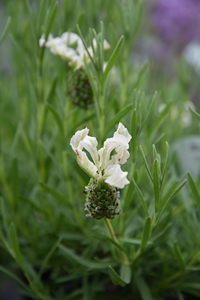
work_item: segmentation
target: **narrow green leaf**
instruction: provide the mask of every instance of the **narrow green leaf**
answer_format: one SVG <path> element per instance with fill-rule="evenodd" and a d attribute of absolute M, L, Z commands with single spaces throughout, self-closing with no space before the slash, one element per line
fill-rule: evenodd
<path fill-rule="evenodd" d="M 181 292 L 180 291 L 176 291 L 177 296 L 177 300 L 184 300 L 185 298 Z"/>
<path fill-rule="evenodd" d="M 16 129 L 14 137 L 12 141 L 12 144 L 10 148 L 10 152 L 11 156 L 15 156 L 15 152 L 16 148 L 15 148 L 18 142 L 21 137 L 21 136 L 23 129 L 23 124 L 20 120 L 19 122 Z"/>
<path fill-rule="evenodd" d="M 84 38 L 80 29 L 79 25 L 77 23 L 76 27 L 79 35 L 80 36 L 86 51 L 93 65 L 95 66 L 95 63 L 93 58 L 91 54 L 88 50 L 88 48 Z M 89 31 L 90 34 L 91 46 L 93 49 L 94 52 L 94 49 L 92 41 L 93 37 L 91 28 Z"/>
<path fill-rule="evenodd" d="M 173 102 L 169 102 L 165 107 L 158 117 L 156 119 L 151 129 L 150 128 L 150 132 L 151 136 L 155 131 L 158 131 L 158 129 L 164 121 L 167 116 L 169 112 L 170 107 L 172 103 Z"/>
<path fill-rule="evenodd" d="M 143 158 L 147 172 L 152 182 L 153 182 L 153 176 L 152 175 L 149 167 L 144 153 L 142 146 L 140 144 L 140 148 L 139 148 Z"/>
<path fill-rule="evenodd" d="M 69 241 L 78 241 L 82 243 L 82 241 L 86 240 L 85 239 L 85 236 L 80 234 L 72 233 L 62 233 L 61 237 L 63 238 L 61 239 L 66 239 L 67 241 L 71 240 Z M 97 236 L 93 237 L 96 238 L 96 237 Z"/>
<path fill-rule="evenodd" d="M 70 132 L 71 130 L 72 134 L 76 131 L 78 127 L 87 122 L 93 119 L 93 117 L 94 119 L 96 115 L 97 114 L 93 113 L 89 115 L 83 118 L 82 118 L 75 123 L 73 127 L 71 127 Z"/>
<path fill-rule="evenodd" d="M 165 192 L 162 196 L 162 197 L 161 201 L 162 200 L 160 203 L 160 209 L 162 209 L 166 202 L 171 196 L 172 193 L 177 189 L 179 185 L 179 181 L 175 179 L 174 180 L 173 178 L 169 180 L 167 184 L 167 186 Z"/>
<path fill-rule="evenodd" d="M 140 198 L 142 202 L 143 209 L 146 216 L 147 218 L 149 215 L 149 214 L 145 199 L 144 198 L 141 191 L 135 181 L 133 177 L 132 176 L 132 180 L 138 194 L 138 195 Z"/>
<path fill-rule="evenodd" d="M 72 259 L 77 262 L 77 263 L 86 267 L 89 269 L 105 269 L 107 267 L 107 263 L 101 262 L 100 263 L 91 261 L 81 257 L 76 254 L 70 249 L 69 249 L 61 244 L 61 245 L 57 246 L 60 248 L 64 255 L 65 255 L 70 259 Z"/>
<path fill-rule="evenodd" d="M 49 104 L 51 104 L 54 94 L 55 96 L 55 91 L 58 77 L 57 75 L 55 76 L 54 77 L 51 83 L 50 88 L 47 95 L 46 102 Z"/>
<path fill-rule="evenodd" d="M 130 133 L 132 137 L 130 144 L 131 148 L 132 158 L 132 162 L 135 162 L 136 156 L 136 148 L 138 143 L 137 142 L 137 112 L 135 108 L 132 113 L 131 120 L 131 124 Z"/>
<path fill-rule="evenodd" d="M 103 86 L 105 82 L 109 72 L 113 66 L 122 48 L 124 40 L 124 36 L 122 36 L 119 40 L 111 56 L 108 61 L 107 66 L 106 64 L 106 68 L 103 74 Z"/>
<path fill-rule="evenodd" d="M 188 173 L 188 180 L 191 190 L 196 201 L 196 203 L 199 209 L 200 209 L 200 193 L 194 180 L 189 172 Z"/>
<path fill-rule="evenodd" d="M 160 175 L 159 164 L 158 159 L 155 159 L 153 165 L 153 176 L 154 192 L 155 208 L 155 212 L 157 213 L 159 209 L 160 203 Z"/>
<path fill-rule="evenodd" d="M 179 264 L 181 271 L 184 272 L 185 270 L 185 264 L 179 248 L 177 243 L 175 243 L 173 247 L 174 252 L 177 260 Z"/>
<path fill-rule="evenodd" d="M 101 72 L 103 72 L 103 67 L 105 59 L 104 58 L 104 45 L 105 33 L 105 29 L 104 24 L 101 20 L 100 25 L 101 29 L 100 34 L 100 47 L 101 45 L 100 50 L 101 51 L 100 53 L 101 65 L 100 63 L 101 67 Z"/>
<path fill-rule="evenodd" d="M 160 220 L 162 215 L 167 208 L 171 200 L 183 187 L 186 183 L 187 182 L 187 178 L 183 183 L 178 186 L 174 191 L 174 188 L 172 192 L 168 197 L 167 199 L 166 197 L 165 203 L 163 203 L 162 209 L 160 211 L 159 216 L 157 220 L 157 222 L 158 224 Z"/>
<path fill-rule="evenodd" d="M 18 170 L 18 162 L 16 158 L 14 158 L 12 162 L 11 172 L 10 176 L 12 191 L 13 196 L 14 204 L 17 205 L 19 193 L 19 187 Z"/>
<path fill-rule="evenodd" d="M 44 15 L 45 13 L 47 0 L 42 0 L 40 3 L 39 11 L 37 20 L 37 24 L 36 29 L 37 27 L 37 33 L 39 37 L 41 34 L 41 29 L 42 23 L 44 19 Z"/>
<path fill-rule="evenodd" d="M 141 120 L 143 121 L 141 126 L 140 128 L 140 132 L 141 132 L 144 126 L 148 119 L 151 115 L 152 110 L 157 97 L 157 91 L 155 91 L 151 101 L 150 106 L 148 106 L 148 110 L 145 114 L 143 119 Z M 145 93 L 143 92 L 141 95 L 138 91 L 138 102 L 137 106 L 139 107 L 139 113 L 141 109 L 142 110 L 141 104 L 143 101 L 145 97 Z"/>
<path fill-rule="evenodd" d="M 112 281 L 115 285 L 119 285 L 123 287 L 126 286 L 126 282 L 121 278 L 111 266 L 109 266 L 109 275 Z"/>
<path fill-rule="evenodd" d="M 60 194 L 59 193 L 48 186 L 41 182 L 40 183 L 40 184 L 46 192 L 50 194 L 56 198 L 63 203 L 67 202 L 66 201 L 66 199 Z"/>
<path fill-rule="evenodd" d="M 6 233 L 9 234 L 9 230 L 10 220 L 11 219 L 5 207 L 5 200 L 1 197 L 0 196 L 1 208 L 1 214 L 3 222 L 3 226 Z"/>
<path fill-rule="evenodd" d="M 132 94 L 133 90 L 134 89 L 137 87 L 141 80 L 143 75 L 144 75 L 147 69 L 148 69 L 149 63 L 147 60 L 142 66 L 138 72 L 137 73 L 136 77 L 134 81 L 133 88 L 131 92 Z"/>
<path fill-rule="evenodd" d="M 61 170 L 56 158 L 51 151 L 44 142 L 43 144 L 41 139 L 40 141 L 39 139 L 38 143 L 45 151 L 46 153 L 51 159 L 55 167 L 55 171 L 56 170 L 58 175 L 61 180 L 63 180 L 62 174 L 62 170 Z"/>
<path fill-rule="evenodd" d="M 152 218 L 148 217 L 145 222 L 143 233 L 142 238 L 140 249 L 142 251 L 144 250 L 147 244 L 151 231 L 151 219 Z"/>
<path fill-rule="evenodd" d="M 196 117 L 199 122 L 200 120 L 200 114 L 198 114 L 190 105 L 189 108 L 192 114 Z"/>
<path fill-rule="evenodd" d="M 15 227 L 13 223 L 10 226 L 10 231 L 9 229 L 10 236 L 10 240 L 13 251 L 14 256 L 17 262 L 22 269 L 24 268 L 24 265 L 21 253 L 19 246 L 17 237 Z"/>
<path fill-rule="evenodd" d="M 135 189 L 135 187 L 133 183 L 131 181 L 130 183 L 126 191 L 125 190 L 124 198 L 123 209 L 128 209 L 126 208 L 130 205 L 132 205 L 132 199 L 133 193 Z M 130 173 L 131 175 L 131 172 Z"/>
<path fill-rule="evenodd" d="M 126 253 L 126 250 L 119 244 L 109 237 L 103 233 L 102 234 L 106 239 L 107 240 L 111 243 L 117 248 L 121 251 L 124 251 L 122 252 Z"/>
<path fill-rule="evenodd" d="M 120 276 L 123 281 L 128 284 L 131 282 L 132 271 L 130 265 L 128 265 L 122 264 L 120 270 Z"/>
<path fill-rule="evenodd" d="M 136 284 L 141 296 L 142 300 L 153 300 L 153 298 L 151 294 L 150 288 L 149 287 L 142 276 L 138 276 L 138 275 L 134 277 L 134 281 Z"/>
<path fill-rule="evenodd" d="M 95 49 L 94 45 L 93 40 L 97 40 L 96 41 L 98 44 L 98 39 L 97 34 L 95 30 L 91 28 L 89 28 L 89 45 L 91 45 L 92 51 L 92 57 L 94 57 L 95 53 Z M 84 44 L 85 48 L 87 48 L 88 49 L 87 45 L 84 39 Z M 82 39 L 84 38 L 82 37 L 84 36 L 80 35 Z M 77 26 L 79 29 L 78 25 Z"/>
<path fill-rule="evenodd" d="M 51 12 L 50 10 L 46 25 L 45 32 L 45 39 L 47 39 L 51 30 L 52 25 L 56 15 L 58 7 L 58 2 L 56 1 L 52 7 Z"/>
<path fill-rule="evenodd" d="M 133 104 L 130 104 L 128 105 L 118 112 L 110 122 L 109 120 L 109 123 L 106 128 L 105 131 L 104 135 L 104 139 L 106 139 L 110 131 L 114 126 L 117 123 L 126 115 L 131 111 L 132 105 Z"/>
<path fill-rule="evenodd" d="M 166 240 L 166 236 L 168 233 L 169 228 L 171 227 L 172 223 L 168 223 L 168 225 L 164 226 L 163 230 L 160 230 L 159 233 L 155 234 L 155 232 L 152 236 L 151 239 L 154 244 L 160 244 L 160 241 Z"/>
<path fill-rule="evenodd" d="M 45 213 L 44 212 L 43 207 L 37 204 L 34 200 L 30 198 L 24 197 L 21 196 L 20 199 L 23 200 L 24 203 L 25 201 L 29 203 L 32 207 L 33 209 L 39 212 Z"/>
<path fill-rule="evenodd" d="M 140 239 L 125 238 L 123 238 L 119 239 L 124 243 L 126 243 L 134 245 L 141 245 L 142 240 Z M 150 241 L 147 242 L 148 245 L 152 245 L 152 242 Z"/>
<path fill-rule="evenodd" d="M 28 286 L 15 275 L 17 274 L 15 274 L 6 268 L 2 266 L 0 266 L 0 271 L 7 275 L 11 278 L 13 278 L 16 282 L 20 283 L 20 284 L 24 289 L 28 291 Z"/>
<path fill-rule="evenodd" d="M 6 35 L 9 29 L 9 27 L 11 22 L 11 18 L 9 15 L 6 23 L 6 24 L 2 33 L 0 37 L 0 44 L 2 42 Z"/>
<path fill-rule="evenodd" d="M 132 35 L 132 39 L 134 40 L 140 27 L 143 11 L 143 7 L 144 1 L 140 0 L 136 2 L 137 7 L 136 7 L 135 11 L 136 13 L 135 17 L 136 16 L 135 20 L 136 20 L 134 23 Z M 132 13 L 130 10 L 129 12 L 131 15 L 132 18 Z"/>
<path fill-rule="evenodd" d="M 155 146 L 154 143 L 152 149 L 153 147 L 153 159 L 154 161 L 157 157 L 158 160 L 158 154 Z"/>
<path fill-rule="evenodd" d="M 58 246 L 61 242 L 62 241 L 62 237 L 59 237 L 55 244 L 52 247 L 47 254 L 42 263 L 39 273 L 39 277 L 41 277 L 41 276 L 44 271 L 49 260 Z"/>
<path fill-rule="evenodd" d="M 161 139 L 166 135 L 165 132 L 162 132 L 156 139 L 154 142 L 155 145 L 160 142 Z"/>
<path fill-rule="evenodd" d="M 163 182 L 166 172 L 169 162 L 169 153 L 170 151 L 168 142 L 166 142 L 166 155 L 165 162 L 162 175 L 161 184 Z"/>
<path fill-rule="evenodd" d="M 47 107 L 53 115 L 56 122 L 59 128 L 62 135 L 63 136 L 64 136 L 64 132 L 63 123 L 58 113 L 54 108 L 53 106 L 47 103 L 46 105 Z"/>
<path fill-rule="evenodd" d="M 200 292 L 200 286 L 198 281 L 198 283 L 192 282 L 185 282 L 184 285 L 184 289 L 192 289 L 199 290 Z M 196 295 L 200 295 L 199 293 Z M 194 294 L 195 296 L 195 293 Z"/>

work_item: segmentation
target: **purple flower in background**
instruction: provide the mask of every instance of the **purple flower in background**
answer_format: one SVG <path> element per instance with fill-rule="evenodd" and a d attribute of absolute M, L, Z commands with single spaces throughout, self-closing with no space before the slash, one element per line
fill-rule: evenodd
<path fill-rule="evenodd" d="M 161 37 L 163 41 L 166 44 L 174 47 L 176 51 L 180 52 L 190 41 L 195 40 L 200 40 L 200 0 L 156 0 L 153 9 L 152 20 L 154 29 Z"/>

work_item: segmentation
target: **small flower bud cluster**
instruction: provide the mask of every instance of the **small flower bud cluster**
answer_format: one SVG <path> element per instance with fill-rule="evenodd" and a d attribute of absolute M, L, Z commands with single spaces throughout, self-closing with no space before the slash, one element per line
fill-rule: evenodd
<path fill-rule="evenodd" d="M 93 92 L 88 78 L 85 72 L 82 68 L 77 70 L 72 69 L 70 68 L 68 72 L 67 85 L 67 95 L 72 103 L 84 109 L 89 109 L 92 107 L 93 101 Z"/>
<path fill-rule="evenodd" d="M 103 181 L 99 181 L 95 178 L 91 178 L 88 185 L 85 188 L 86 197 L 85 210 L 89 212 L 86 216 L 88 217 L 92 217 L 96 219 L 100 219 L 105 217 L 109 219 L 114 219 L 115 215 L 119 215 L 121 213 L 122 209 L 119 208 L 120 202 L 119 197 L 120 199 L 120 193 L 118 189 L 118 188 L 111 186 Z"/>

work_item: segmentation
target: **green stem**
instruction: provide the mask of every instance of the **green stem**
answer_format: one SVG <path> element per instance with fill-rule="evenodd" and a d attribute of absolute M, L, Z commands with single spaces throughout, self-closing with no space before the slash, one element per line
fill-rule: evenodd
<path fill-rule="evenodd" d="M 105 107 L 103 91 L 103 85 L 101 84 L 102 80 L 102 78 L 99 78 L 98 95 L 98 99 L 100 107 L 100 144 L 104 143 L 103 142 L 104 129 L 105 117 Z"/>
<path fill-rule="evenodd" d="M 116 237 L 111 223 L 110 220 L 105 217 L 104 218 L 104 222 L 106 226 L 111 238 L 115 243 L 119 244 L 119 243 Z M 128 258 L 126 254 L 118 248 L 117 248 L 119 255 L 120 259 L 121 257 L 121 262 L 122 264 L 129 265 L 130 263 Z"/>
<path fill-rule="evenodd" d="M 67 197 L 72 210 L 74 216 L 79 227 L 83 233 L 84 234 L 88 237 L 92 236 L 91 235 L 90 233 L 84 225 L 84 224 L 78 213 L 76 205 L 74 201 L 74 197 L 72 185 L 70 174 L 69 170 L 70 170 L 69 166 L 68 165 L 69 159 L 67 159 L 67 155 L 66 151 L 63 151 L 62 153 L 62 157 L 63 171 L 66 184 L 68 193 Z"/>
<path fill-rule="evenodd" d="M 104 216 L 104 221 L 110 235 L 110 236 L 113 240 L 114 241 L 117 243 L 118 243 L 118 241 L 116 237 L 111 223 L 110 220 L 105 217 Z"/>

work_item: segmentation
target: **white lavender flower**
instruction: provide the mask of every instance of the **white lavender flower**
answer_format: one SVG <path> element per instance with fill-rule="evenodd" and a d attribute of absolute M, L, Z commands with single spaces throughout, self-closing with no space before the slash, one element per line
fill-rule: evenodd
<path fill-rule="evenodd" d="M 39 42 L 40 47 L 44 47 L 44 46 L 50 49 L 51 53 L 58 55 L 63 59 L 68 61 L 69 66 L 76 70 L 81 68 L 84 67 L 84 63 L 90 63 L 90 58 L 88 54 L 88 51 L 90 54 L 92 58 L 93 54 L 93 51 L 91 46 L 86 50 L 82 41 L 80 37 L 76 34 L 72 32 L 64 32 L 60 37 L 56 37 L 54 38 L 52 34 L 49 35 L 47 40 L 46 41 L 43 34 L 40 39 Z M 109 49 L 110 47 L 109 43 L 105 40 L 103 45 L 105 50 Z M 93 46 L 94 50 L 97 46 L 97 43 L 95 39 L 93 39 L 92 44 L 93 42 Z"/>
<path fill-rule="evenodd" d="M 126 163 L 126 162 L 130 155 L 128 151 L 129 143 L 131 136 L 127 130 L 122 123 L 119 123 L 117 130 L 114 134 L 112 138 L 108 138 L 101 149 L 97 150 L 97 145 L 98 143 L 95 137 L 88 136 L 89 130 L 86 128 L 82 130 L 77 131 L 71 139 L 70 144 L 77 156 L 77 160 L 82 169 L 86 172 L 92 177 L 97 179 L 99 181 L 101 180 L 112 186 L 114 186 L 118 188 L 122 188 L 129 183 L 127 176 L 127 172 L 122 171 L 121 166 L 122 164 Z M 92 160 L 89 159 L 85 150 L 90 153 Z"/>

